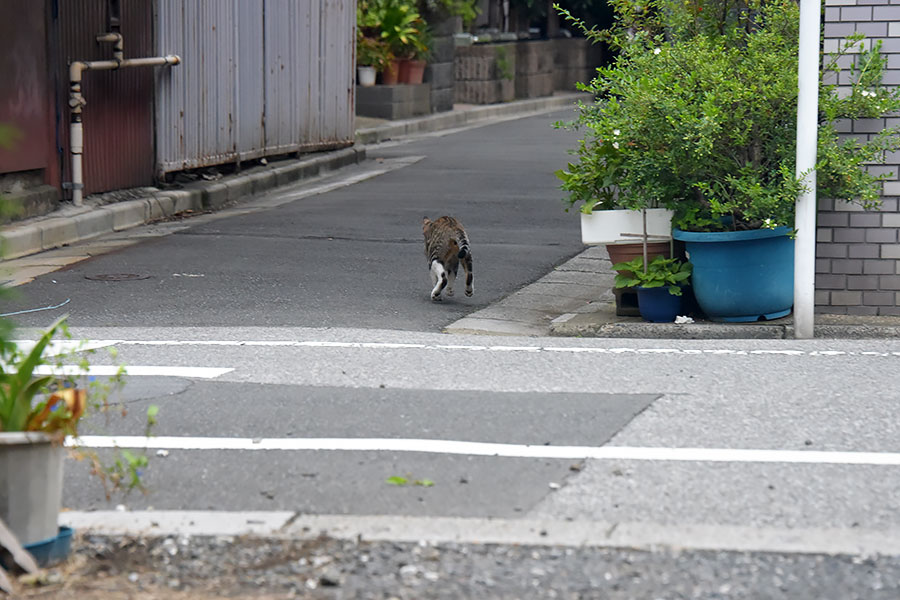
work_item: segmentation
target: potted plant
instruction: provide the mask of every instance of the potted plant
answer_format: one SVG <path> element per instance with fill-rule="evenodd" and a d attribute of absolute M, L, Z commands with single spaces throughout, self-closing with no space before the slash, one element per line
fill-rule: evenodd
<path fill-rule="evenodd" d="M 359 85 L 366 87 L 375 85 L 377 72 L 384 72 L 394 58 L 387 45 L 377 38 L 364 35 L 361 29 L 357 29 L 357 81 Z"/>
<path fill-rule="evenodd" d="M 623 165 L 622 144 L 627 143 L 621 136 L 621 130 L 617 128 L 604 131 L 601 123 L 585 105 L 579 104 L 581 111 L 574 123 L 557 122 L 556 127 L 576 127 L 584 130 L 586 138 L 579 140 L 579 147 L 571 153 L 578 156 L 578 162 L 569 162 L 566 168 L 557 170 L 555 174 L 562 182 L 560 187 L 568 193 L 566 210 L 579 205 L 582 238 L 583 244 L 631 244 L 635 242 L 635 236 L 644 234 L 664 240 L 671 236 L 671 225 L 672 211 L 646 200 L 644 196 L 630 193 L 620 187 Z M 643 222 L 646 215 L 646 230 Z"/>
<path fill-rule="evenodd" d="M 682 3 L 660 0 L 651 1 L 647 11 L 636 11 L 630 2 L 623 0 L 616 3 L 617 24 L 607 32 L 588 31 L 589 36 L 609 42 L 619 52 L 613 64 L 598 69 L 598 76 L 582 89 L 594 94 L 596 101 L 581 108 L 584 118 L 608 140 L 610 131 L 618 130 L 619 169 L 617 187 L 674 210 L 674 238 L 685 242 L 693 267 L 693 289 L 701 308 L 713 320 L 740 321 L 774 318 L 790 313 L 793 296 L 793 207 L 802 188 L 795 171 L 796 132 L 798 5 L 789 1 L 750 2 L 746 7 L 723 11 L 717 0 Z M 883 152 L 900 147 L 897 127 L 885 130 L 864 141 L 840 138 L 834 126 L 837 120 L 880 116 L 900 108 L 900 92 L 881 87 L 883 60 L 875 43 L 871 50 L 856 53 L 856 65 L 845 85 L 849 93 L 839 93 L 834 85 L 820 85 L 817 182 L 818 194 L 874 208 L 879 202 L 880 177 L 863 170 L 866 164 L 880 161 Z M 835 74 L 841 57 L 852 50 L 846 47 L 826 65 L 825 73 Z M 757 243 L 773 247 L 755 254 Z M 736 243 L 736 252 L 724 250 Z"/>
<path fill-rule="evenodd" d="M 659 255 L 645 264 L 643 257 L 639 256 L 630 261 L 613 265 L 613 269 L 619 271 L 615 279 L 616 288 L 632 288 L 636 290 L 640 315 L 646 320 L 652 322 L 673 322 L 682 310 L 683 289 L 687 284 L 691 274 L 692 266 L 690 262 L 683 262 L 676 258 L 665 258 Z"/>
<path fill-rule="evenodd" d="M 387 65 L 382 74 L 383 83 L 391 85 L 400 81 L 400 70 L 405 61 L 414 60 L 425 55 L 429 50 L 426 41 L 426 24 L 413 2 L 402 0 L 361 0 L 358 4 L 358 22 L 366 35 L 373 35 L 386 45 L 393 59 Z M 410 80 L 409 64 L 404 67 L 405 83 Z"/>
<path fill-rule="evenodd" d="M 4 321 L 0 325 L 0 464 L 0 519 L 6 523 L 21 544 L 33 553 L 40 564 L 60 555 L 53 548 L 71 537 L 71 532 L 57 526 L 57 520 L 62 501 L 63 450 L 66 439 L 77 438 L 79 425 L 87 414 L 109 410 L 108 396 L 111 389 L 122 385 L 123 369 L 108 383 L 93 381 L 87 384 L 74 376 L 47 374 L 63 364 L 64 355 L 51 345 L 57 333 L 68 336 L 64 316 L 51 325 L 33 345 L 12 343 L 9 338 L 10 325 Z M 147 457 L 122 450 L 122 456 L 110 466 L 103 465 L 96 454 L 75 447 L 72 451 L 80 458 L 88 458 L 105 485 L 121 489 L 141 488 L 140 471 L 147 463 Z M 155 422 L 156 406 L 148 411 L 148 427 Z"/>

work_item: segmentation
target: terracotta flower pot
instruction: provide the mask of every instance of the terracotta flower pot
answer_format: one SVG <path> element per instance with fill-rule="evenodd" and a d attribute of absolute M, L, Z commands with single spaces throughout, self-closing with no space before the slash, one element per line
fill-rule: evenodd
<path fill-rule="evenodd" d="M 641 242 L 636 243 L 614 244 L 607 244 L 606 247 L 612 264 L 616 264 L 622 262 L 627 262 L 635 258 L 643 256 L 643 247 Z M 671 258 L 670 242 L 648 242 L 647 247 L 647 258 L 648 262 L 659 256 L 666 258 Z M 617 271 L 621 274 L 627 274 L 627 271 Z"/>
<path fill-rule="evenodd" d="M 387 85 L 397 85 L 399 78 L 399 61 L 390 61 L 382 73 L 382 84 Z"/>
<path fill-rule="evenodd" d="M 405 84 L 421 84 L 423 81 L 426 62 L 421 60 L 404 59 L 400 61 L 399 70 L 399 82 Z"/>

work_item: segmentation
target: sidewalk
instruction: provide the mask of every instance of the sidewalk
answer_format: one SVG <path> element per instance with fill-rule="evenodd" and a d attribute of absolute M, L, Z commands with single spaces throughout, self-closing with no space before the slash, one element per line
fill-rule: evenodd
<path fill-rule="evenodd" d="M 35 254 L 169 218 L 220 210 L 264 192 L 366 160 L 366 145 L 416 135 L 484 124 L 562 109 L 585 96 L 579 93 L 558 93 L 553 96 L 494 105 L 455 105 L 452 111 L 401 121 L 356 117 L 356 146 L 339 150 L 317 153 L 300 159 L 275 161 L 216 179 L 192 181 L 176 189 L 143 188 L 124 192 L 135 198 L 106 204 L 95 198 L 87 198 L 83 207 L 68 206 L 51 214 L 16 222 L 0 228 L 4 244 L 4 266 L 24 273 L 42 261 Z M 494 335 L 680 339 L 792 339 L 793 327 L 791 316 L 771 322 L 737 324 L 699 321 L 687 324 L 646 323 L 637 317 L 617 317 L 612 292 L 614 276 L 604 246 L 590 247 L 534 283 L 493 304 L 446 327 L 444 332 Z M 900 318 L 844 315 L 816 315 L 815 337 L 836 338 L 900 338 Z"/>

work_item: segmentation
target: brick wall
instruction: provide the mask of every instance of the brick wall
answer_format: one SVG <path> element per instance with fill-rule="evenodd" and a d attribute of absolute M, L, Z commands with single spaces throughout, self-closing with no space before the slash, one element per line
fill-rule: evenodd
<path fill-rule="evenodd" d="M 872 172 L 890 174 L 883 186 L 883 205 L 881 211 L 864 211 L 857 206 L 824 198 L 819 199 L 816 264 L 816 311 L 822 313 L 877 315 L 900 315 L 900 219 L 898 167 L 900 163 L 900 151 L 887 155 L 883 164 L 869 167 Z M 893 85 L 900 85 L 900 0 L 825 0 L 824 30 L 826 52 L 834 51 L 847 35 L 857 32 L 865 34 L 869 42 L 882 40 L 882 53 L 888 58 L 884 82 Z M 900 121 L 900 116 L 886 119 L 867 119 L 842 123 L 839 128 L 842 135 L 864 137 Z M 825 79 L 830 83 L 844 84 L 849 82 L 849 73 L 843 71 L 837 81 Z M 842 67 L 847 67 L 854 57 L 848 55 Z"/>

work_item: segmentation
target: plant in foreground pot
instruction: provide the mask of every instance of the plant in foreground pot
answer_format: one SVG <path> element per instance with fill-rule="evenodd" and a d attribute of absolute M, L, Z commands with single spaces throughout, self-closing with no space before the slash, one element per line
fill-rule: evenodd
<path fill-rule="evenodd" d="M 122 387 L 124 368 L 107 381 L 96 380 L 86 381 L 87 358 L 72 365 L 73 356 L 64 350 L 70 338 L 64 316 L 51 325 L 34 343 L 9 341 L 9 324 L 3 321 L 4 332 L 0 337 L 0 472 L 0 517 L 25 548 L 49 548 L 63 535 L 56 525 L 62 502 L 63 447 L 67 445 L 74 458 L 91 462 L 92 473 L 100 477 L 108 498 L 113 490 L 143 489 L 140 472 L 148 465 L 146 455 L 123 450 L 108 465 L 94 452 L 78 446 L 78 428 L 89 415 L 107 412 L 116 407 L 109 402 L 110 391 Z M 147 412 L 147 430 L 155 424 L 157 408 L 153 405 Z"/>
<path fill-rule="evenodd" d="M 416 59 L 428 53 L 426 24 L 413 2 L 402 0 L 360 0 L 357 6 L 357 17 L 358 29 L 364 36 L 374 38 L 385 45 L 390 54 L 390 58 L 382 74 L 384 84 L 395 84 L 399 75 L 400 61 Z"/>
<path fill-rule="evenodd" d="M 619 272 L 614 280 L 616 288 L 635 288 L 637 292 L 639 311 L 644 319 L 653 322 L 671 322 L 681 313 L 683 289 L 687 284 L 691 275 L 692 267 L 691 262 L 684 262 L 676 258 L 654 257 L 645 267 L 644 258 L 640 256 L 630 261 L 615 264 L 612 268 Z"/>
<path fill-rule="evenodd" d="M 364 35 L 360 27 L 357 31 L 357 64 L 360 75 L 360 85 L 369 85 L 374 84 L 374 74 L 385 70 L 394 58 L 388 46 L 378 38 Z M 371 84 L 364 82 L 364 73 L 371 68 Z"/>
<path fill-rule="evenodd" d="M 688 3 L 652 0 L 648 10 L 637 10 L 632 0 L 616 0 L 617 23 L 611 31 L 592 33 L 607 40 L 619 52 L 614 63 L 598 70 L 598 76 L 582 89 L 593 93 L 597 101 L 582 108 L 582 116 L 604 140 L 618 130 L 620 160 L 618 188 L 674 209 L 675 238 L 686 242 L 694 270 L 693 286 L 702 310 L 715 320 L 753 320 L 788 315 L 792 302 L 793 262 L 792 240 L 795 202 L 802 188 L 795 171 L 796 137 L 798 6 L 782 0 L 735 3 L 729 0 L 700 0 Z M 900 108 L 900 91 L 881 86 L 884 62 L 876 42 L 871 49 L 857 52 L 843 91 L 826 82 L 820 86 L 817 185 L 819 195 L 874 208 L 879 205 L 881 176 L 872 175 L 863 167 L 880 161 L 884 152 L 900 147 L 897 128 L 884 130 L 864 140 L 840 137 L 835 129 L 838 120 L 881 116 Z M 712 242 L 776 244 L 781 248 L 752 261 L 764 265 L 754 273 L 746 269 L 748 251 L 742 248 L 735 278 L 746 285 L 722 295 L 722 282 L 709 280 L 734 270 L 721 264 L 722 247 L 714 248 L 712 265 L 695 244 Z M 823 72 L 834 79 L 841 58 L 853 51 L 854 39 L 830 59 Z M 726 305 L 717 307 L 705 300 L 707 289 L 715 289 Z M 762 302 L 741 306 L 750 292 L 760 292 Z M 770 281 L 781 282 L 764 291 Z"/>

